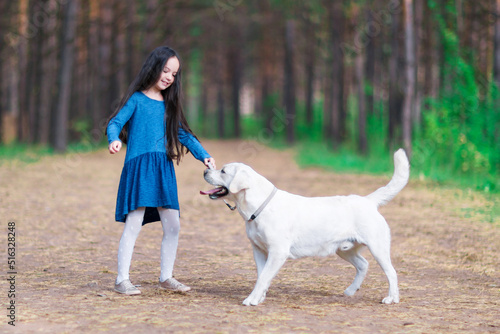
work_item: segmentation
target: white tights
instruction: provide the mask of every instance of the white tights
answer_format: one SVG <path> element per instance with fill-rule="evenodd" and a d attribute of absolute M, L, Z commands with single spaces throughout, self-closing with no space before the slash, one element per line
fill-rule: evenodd
<path fill-rule="evenodd" d="M 176 258 L 176 254 L 180 227 L 179 212 L 178 210 L 160 208 L 158 208 L 163 230 L 163 237 L 161 247 L 161 267 L 160 282 L 172 277 L 174 263 Z M 142 222 L 144 217 L 145 209 L 146 208 L 142 207 L 128 213 L 125 224 L 122 236 L 120 240 L 118 252 L 118 275 L 116 281 L 117 285 L 124 280 L 129 279 L 129 273 L 132 256 L 136 240 L 142 227 Z"/>

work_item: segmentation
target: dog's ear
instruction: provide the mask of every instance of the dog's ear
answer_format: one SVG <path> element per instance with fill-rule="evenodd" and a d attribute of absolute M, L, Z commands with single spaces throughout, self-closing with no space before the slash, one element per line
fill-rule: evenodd
<path fill-rule="evenodd" d="M 228 188 L 231 193 L 237 193 L 245 189 L 249 189 L 249 185 L 248 182 L 249 176 L 247 171 L 243 169 L 240 169 L 233 178 Z"/>

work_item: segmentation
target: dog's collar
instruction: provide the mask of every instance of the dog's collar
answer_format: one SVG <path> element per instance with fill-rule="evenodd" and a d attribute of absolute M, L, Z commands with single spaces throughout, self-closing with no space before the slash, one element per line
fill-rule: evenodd
<path fill-rule="evenodd" d="M 231 206 L 225 199 L 223 200 L 224 202 L 231 211 L 233 211 L 237 208 L 235 204 L 235 206 Z"/>
<path fill-rule="evenodd" d="M 258 215 L 262 212 L 272 199 L 276 193 L 277 192 L 277 188 L 275 186 L 273 190 L 271 193 L 267 198 L 262 204 L 250 218 L 248 221 L 249 222 L 250 222 L 256 219 Z"/>

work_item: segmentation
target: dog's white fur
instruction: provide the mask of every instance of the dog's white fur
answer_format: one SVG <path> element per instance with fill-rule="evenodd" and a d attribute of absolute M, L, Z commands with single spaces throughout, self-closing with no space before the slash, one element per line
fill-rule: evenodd
<path fill-rule="evenodd" d="M 390 252 L 390 230 L 384 218 L 376 209 L 388 202 L 406 186 L 409 176 L 409 163 L 404 150 L 400 149 L 394 155 L 395 170 L 392 179 L 387 185 L 364 197 L 356 195 L 307 198 L 279 190 L 259 216 L 253 221 L 248 220 L 268 197 L 274 188 L 272 183 L 248 166 L 240 163 L 227 164 L 220 170 L 206 170 L 204 179 L 212 185 L 225 187 L 230 191 L 226 198 L 234 201 L 240 214 L 246 222 L 246 233 L 252 245 L 254 258 L 257 269 L 258 278 L 252 293 L 243 301 L 243 305 L 256 305 L 264 301 L 268 289 L 272 280 L 288 258 L 298 258 L 306 256 L 324 256 L 336 253 L 343 259 L 351 263 L 356 269 L 356 275 L 352 284 L 343 292 L 350 297 L 359 289 L 367 273 L 368 261 L 359 253 L 367 246 L 385 273 L 389 282 L 389 294 L 381 302 L 387 304 L 400 302 L 396 271 L 391 263 Z"/>

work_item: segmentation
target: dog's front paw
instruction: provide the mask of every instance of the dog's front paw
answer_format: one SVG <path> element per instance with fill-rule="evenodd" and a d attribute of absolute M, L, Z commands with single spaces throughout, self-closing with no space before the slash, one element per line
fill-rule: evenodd
<path fill-rule="evenodd" d="M 400 303 L 399 302 L 399 296 L 394 297 L 390 296 L 386 297 L 382 300 L 383 305 L 384 304 Z"/>
<path fill-rule="evenodd" d="M 254 306 L 258 305 L 259 302 L 258 301 L 254 299 L 250 296 L 248 297 L 243 301 L 243 305 L 248 306 Z"/>
<path fill-rule="evenodd" d="M 249 295 L 243 302 L 243 305 L 248 306 L 255 306 L 264 301 L 266 296 L 265 292 L 261 297 L 257 297 L 253 294 Z"/>
<path fill-rule="evenodd" d="M 347 288 L 344 292 L 345 295 L 348 296 L 353 296 L 359 289 L 359 288 L 351 286 Z"/>

